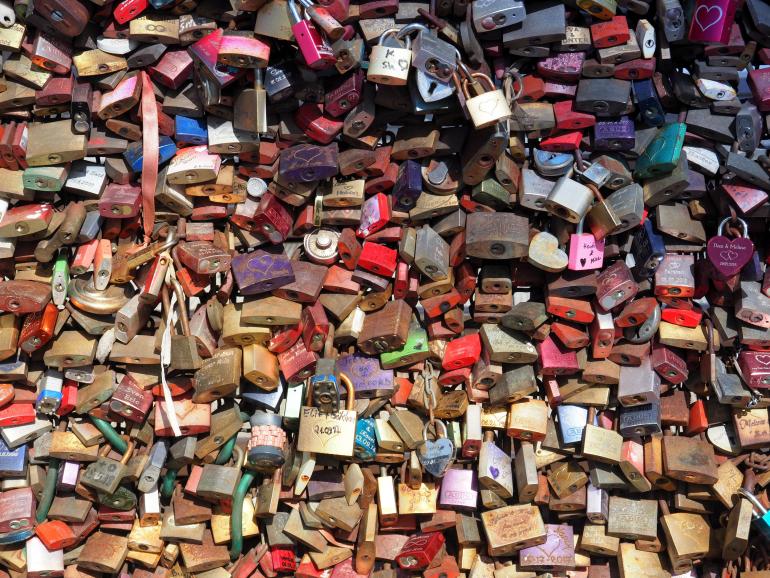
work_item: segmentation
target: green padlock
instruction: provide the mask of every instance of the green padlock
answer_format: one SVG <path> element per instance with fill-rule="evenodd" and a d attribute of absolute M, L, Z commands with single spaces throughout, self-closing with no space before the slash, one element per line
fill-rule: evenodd
<path fill-rule="evenodd" d="M 635 178 L 652 178 L 671 173 L 677 166 L 682 150 L 686 129 L 686 123 L 677 122 L 665 125 L 659 129 L 656 135 L 649 143 L 636 163 L 634 174 Z"/>

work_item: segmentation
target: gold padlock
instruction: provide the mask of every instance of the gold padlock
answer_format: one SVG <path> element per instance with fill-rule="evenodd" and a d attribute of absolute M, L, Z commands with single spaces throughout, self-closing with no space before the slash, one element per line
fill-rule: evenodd
<path fill-rule="evenodd" d="M 471 73 L 463 63 L 458 61 L 458 69 L 463 71 L 464 77 L 461 82 L 460 87 L 465 98 L 465 105 L 476 130 L 492 126 L 500 121 L 512 117 L 511 109 L 503 91 L 495 88 L 493 82 L 487 75 L 480 73 Z M 483 90 L 485 85 L 489 91 Z"/>
<path fill-rule="evenodd" d="M 297 446 L 297 451 L 319 454 L 352 457 L 356 429 L 355 394 L 352 382 L 346 375 L 341 373 L 339 378 L 345 385 L 347 393 L 346 409 L 327 414 L 322 414 L 317 407 L 312 406 L 312 388 L 307 388 L 307 405 L 301 408 Z"/>

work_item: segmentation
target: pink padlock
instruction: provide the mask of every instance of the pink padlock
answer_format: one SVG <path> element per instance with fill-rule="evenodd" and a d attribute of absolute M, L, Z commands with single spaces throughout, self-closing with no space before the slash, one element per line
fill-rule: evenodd
<path fill-rule="evenodd" d="M 441 485 L 439 499 L 439 504 L 442 508 L 451 509 L 472 510 L 477 508 L 478 496 L 478 482 L 475 470 L 465 469 L 449 469 L 444 475 Z"/>
<path fill-rule="evenodd" d="M 332 67 L 336 62 L 336 58 L 332 49 L 321 33 L 317 30 L 312 22 L 303 18 L 294 0 L 289 0 L 288 4 L 290 17 L 292 24 L 291 29 L 299 47 L 302 55 L 308 67 L 314 70 L 322 70 Z"/>
<path fill-rule="evenodd" d="M 737 4 L 736 0 L 696 0 L 688 36 L 689 41 L 697 43 L 727 43 L 729 39 Z"/>
<path fill-rule="evenodd" d="M 605 240 L 596 240 L 593 234 L 583 232 L 583 220 L 581 220 L 577 227 L 576 233 L 571 234 L 569 244 L 569 255 L 567 269 L 576 271 L 600 269 L 603 263 Z"/>

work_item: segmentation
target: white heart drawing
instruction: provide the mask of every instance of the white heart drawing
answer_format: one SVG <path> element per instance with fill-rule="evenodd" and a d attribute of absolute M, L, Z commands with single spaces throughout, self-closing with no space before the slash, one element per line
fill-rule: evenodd
<path fill-rule="evenodd" d="M 765 366 L 770 365 L 770 355 L 757 355 L 759 356 L 755 356 L 755 360 Z"/>
<path fill-rule="evenodd" d="M 695 21 L 703 32 L 720 22 L 724 13 L 720 6 L 711 6 L 701 5 L 696 9 L 695 16 Z M 703 12 L 706 18 L 712 10 L 716 10 L 718 13 L 716 18 L 705 24 L 701 21 L 701 12 Z"/>
<path fill-rule="evenodd" d="M 731 262 L 735 261 L 736 258 L 737 260 L 738 255 L 735 251 L 729 250 L 724 250 L 726 251 L 721 251 L 719 254 L 721 258 L 725 261 Z"/>

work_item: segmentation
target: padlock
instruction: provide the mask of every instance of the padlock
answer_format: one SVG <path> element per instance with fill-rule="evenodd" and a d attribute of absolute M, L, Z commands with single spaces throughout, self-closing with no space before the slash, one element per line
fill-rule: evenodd
<path fill-rule="evenodd" d="M 345 385 L 347 390 L 346 409 L 327 414 L 321 413 L 318 407 L 310 405 L 303 407 L 300 418 L 299 442 L 297 447 L 299 451 L 310 451 L 321 454 L 340 455 L 353 455 L 353 446 L 355 434 L 356 414 L 353 409 L 355 401 L 355 393 L 351 380 L 345 375 L 340 373 L 340 378 Z M 312 390 L 308 389 L 308 403 L 312 403 Z"/>
<path fill-rule="evenodd" d="M 490 78 L 482 73 L 471 73 L 463 63 L 458 61 L 459 70 L 463 70 L 463 77 L 461 83 L 461 87 L 465 100 L 465 106 L 476 129 L 482 129 L 496 125 L 500 121 L 512 117 L 511 109 L 502 90 L 495 88 Z"/>
<path fill-rule="evenodd" d="M 409 25 L 399 33 L 399 37 L 417 28 L 417 33 L 412 48 L 412 66 L 430 77 L 442 82 L 449 82 L 457 67 L 457 61 L 456 50 L 453 45 L 441 39 L 432 31 L 424 27 L 415 28 L 420 25 Z"/>
<path fill-rule="evenodd" d="M 106 494 L 113 494 L 117 489 L 126 473 L 126 465 L 133 452 L 134 445 L 133 442 L 129 442 L 120 462 L 106 457 L 110 449 L 109 444 L 104 447 L 97 461 L 89 465 L 84 472 L 80 480 L 82 484 L 99 492 Z"/>
<path fill-rule="evenodd" d="M 399 29 L 391 28 L 382 33 L 377 44 L 372 48 L 369 66 L 367 73 L 367 79 L 374 83 L 395 86 L 406 86 L 412 58 L 411 38 L 408 34 L 404 36 L 405 40 L 405 48 L 400 42 L 397 36 Z"/>
<path fill-rule="evenodd" d="M 594 194 L 588 187 L 572 179 L 573 170 L 571 170 L 566 174 L 560 177 L 544 202 L 544 206 L 550 213 L 571 223 L 579 223 L 587 213 L 591 204 Z"/>

